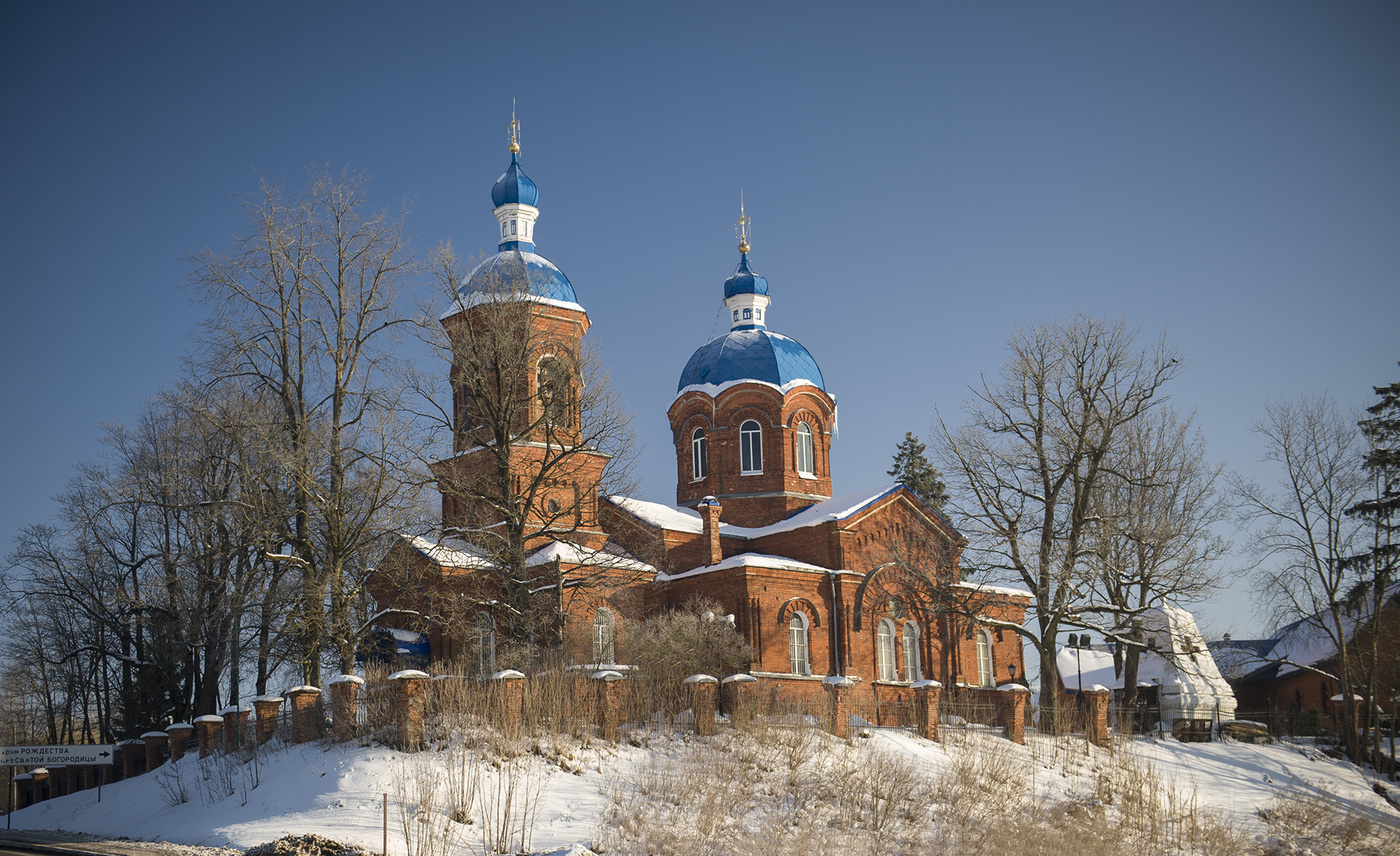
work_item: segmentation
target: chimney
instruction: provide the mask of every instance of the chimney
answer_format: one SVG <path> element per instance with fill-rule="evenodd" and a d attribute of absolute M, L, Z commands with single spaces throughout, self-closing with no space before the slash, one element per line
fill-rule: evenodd
<path fill-rule="evenodd" d="M 703 521 L 703 530 L 708 552 L 708 565 L 718 564 L 723 558 L 721 549 L 719 529 L 720 525 L 721 506 L 715 496 L 705 496 L 697 506 Z"/>

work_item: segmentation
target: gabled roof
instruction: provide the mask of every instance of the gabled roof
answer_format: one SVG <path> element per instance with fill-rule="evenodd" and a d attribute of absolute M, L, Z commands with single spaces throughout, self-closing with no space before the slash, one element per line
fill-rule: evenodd
<path fill-rule="evenodd" d="M 1143 651 L 1139 659 L 1138 684 L 1157 684 L 1165 695 L 1182 695 L 1198 698 L 1234 698 L 1231 689 L 1220 673 L 1190 612 L 1166 605 L 1146 611 L 1141 615 L 1147 640 L 1156 644 L 1156 650 Z M 1122 689 L 1122 677 L 1116 674 L 1112 653 L 1102 650 L 1058 647 L 1055 655 L 1061 683 L 1070 691 L 1101 685 L 1110 689 Z"/>
<path fill-rule="evenodd" d="M 753 567 L 769 569 L 824 573 L 833 573 L 831 569 L 779 556 L 755 553 L 742 553 L 724 559 L 720 562 L 712 565 L 703 566 L 674 574 L 658 573 L 655 579 L 659 582 L 663 582 L 742 567 Z"/>
<path fill-rule="evenodd" d="M 721 522 L 720 533 L 723 537 L 753 539 L 806 527 L 816 526 L 826 522 L 845 520 L 886 497 L 900 490 L 902 485 L 894 484 L 852 493 L 819 502 L 801 510 L 783 520 L 765 527 L 743 527 Z M 611 496 L 612 502 L 644 523 L 659 529 L 695 534 L 703 533 L 703 522 L 698 512 L 694 510 L 620 496 Z"/>
<path fill-rule="evenodd" d="M 635 571 L 645 573 L 656 573 L 654 567 L 638 559 L 619 545 L 609 541 L 601 550 L 593 550 L 570 542 L 554 541 L 532 552 L 525 560 L 528 566 L 544 565 L 557 560 L 567 565 Z M 496 567 L 496 563 L 485 551 L 458 538 L 446 535 L 436 542 L 420 536 L 408 536 L 404 539 L 419 553 L 442 567 L 463 570 L 486 570 Z"/>

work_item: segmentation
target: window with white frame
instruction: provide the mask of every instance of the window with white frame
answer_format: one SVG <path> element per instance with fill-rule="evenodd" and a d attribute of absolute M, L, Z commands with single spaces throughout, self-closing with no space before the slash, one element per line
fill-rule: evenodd
<path fill-rule="evenodd" d="M 991 632 L 982 629 L 977 635 L 978 685 L 986 687 L 994 686 L 994 666 L 992 641 Z"/>
<path fill-rule="evenodd" d="M 815 475 L 814 466 L 814 451 L 813 432 L 810 424 L 804 421 L 797 424 L 795 434 L 794 460 L 796 469 L 799 474 L 810 476 Z"/>
<path fill-rule="evenodd" d="M 476 614 L 473 627 L 473 640 L 475 651 L 477 673 L 481 675 L 493 674 L 496 670 L 495 665 L 495 651 L 496 647 L 494 622 L 493 617 L 487 612 L 481 611 Z"/>
<path fill-rule="evenodd" d="M 692 462 L 693 480 L 699 480 L 705 478 L 708 470 L 707 441 L 704 427 L 697 427 L 692 434 Z"/>
<path fill-rule="evenodd" d="M 794 612 L 789 623 L 789 640 L 791 673 L 799 675 L 807 675 L 811 674 L 808 646 L 808 622 L 806 616 L 799 612 Z"/>
<path fill-rule="evenodd" d="M 747 420 L 740 425 L 741 474 L 761 474 L 763 470 L 761 429 L 759 423 L 754 420 Z"/>
<path fill-rule="evenodd" d="M 610 610 L 605 608 L 597 610 L 593 623 L 593 664 L 615 664 L 615 623 L 614 618 Z"/>
<path fill-rule="evenodd" d="M 922 678 L 919 648 L 919 633 L 917 625 L 913 621 L 909 621 L 904 624 L 903 633 L 903 655 L 905 675 L 905 679 L 909 681 L 916 681 Z"/>
<path fill-rule="evenodd" d="M 877 626 L 876 638 L 877 680 L 892 681 L 898 680 L 894 650 L 895 629 L 893 622 L 888 619 L 882 619 Z"/>

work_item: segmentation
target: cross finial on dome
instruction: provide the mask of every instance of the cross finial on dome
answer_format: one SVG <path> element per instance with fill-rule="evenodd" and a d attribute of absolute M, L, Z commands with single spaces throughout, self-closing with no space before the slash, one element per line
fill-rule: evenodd
<path fill-rule="evenodd" d="M 749 234 L 748 227 L 751 218 L 746 215 L 744 210 L 743 193 L 741 189 L 741 215 L 736 224 L 739 241 L 738 250 L 743 254 L 747 254 L 750 249 L 748 241 Z"/>
<path fill-rule="evenodd" d="M 509 150 L 512 154 L 516 154 L 520 151 L 519 140 L 520 124 L 515 114 L 515 101 L 513 98 L 512 103 L 512 117 L 509 128 L 510 139 Z"/>

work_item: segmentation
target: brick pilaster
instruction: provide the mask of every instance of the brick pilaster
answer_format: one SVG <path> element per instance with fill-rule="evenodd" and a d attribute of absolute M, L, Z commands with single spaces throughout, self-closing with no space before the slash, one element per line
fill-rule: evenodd
<path fill-rule="evenodd" d="M 357 715 L 357 697 L 359 689 L 364 683 L 364 679 L 350 674 L 343 674 L 328 682 L 331 698 L 332 720 L 332 742 L 343 742 L 351 740 L 355 737 Z"/>
<path fill-rule="evenodd" d="M 827 730 L 836 737 L 844 739 L 849 735 L 850 698 L 854 682 L 849 678 L 842 676 L 832 676 L 824 679 L 823 684 L 827 694 Z"/>
<path fill-rule="evenodd" d="M 188 741 L 195 731 L 195 726 L 187 723 L 176 723 L 166 727 L 166 732 L 169 738 L 170 758 L 172 762 L 180 760 L 183 756 Z"/>
<path fill-rule="evenodd" d="M 693 728 L 696 734 L 704 736 L 716 734 L 716 697 L 719 681 L 713 676 L 702 674 L 695 674 L 684 679 L 688 692 L 691 705 Z"/>
<path fill-rule="evenodd" d="M 226 707 L 218 712 L 224 719 L 223 735 L 225 752 L 232 752 L 248 745 L 248 722 L 252 709 L 244 705 Z"/>
<path fill-rule="evenodd" d="M 1000 688 L 1003 697 L 998 702 L 1001 724 L 1004 728 L 1007 739 L 1021 745 L 1025 745 L 1025 725 L 1030 689 L 1018 684 L 1009 684 Z"/>
<path fill-rule="evenodd" d="M 501 721 L 498 725 L 507 734 L 517 734 L 523 720 L 524 705 L 525 675 L 518 670 L 508 669 L 499 672 L 492 676 L 492 683 Z"/>
<path fill-rule="evenodd" d="M 283 702 L 282 698 L 278 696 L 262 696 L 254 699 L 252 703 L 256 713 L 256 734 L 258 746 L 268 742 L 275 734 L 279 726 L 280 708 Z"/>
<path fill-rule="evenodd" d="M 415 749 L 422 745 L 424 734 L 424 718 L 426 702 L 426 688 L 429 677 L 425 672 L 418 670 L 403 670 L 389 676 L 395 694 L 393 704 L 397 729 L 397 739 L 400 747 L 404 749 Z"/>
<path fill-rule="evenodd" d="M 706 544 L 707 564 L 711 565 L 719 563 L 723 558 L 719 532 L 722 507 L 714 496 L 705 496 L 697 506 L 703 520 L 703 531 Z"/>
<path fill-rule="evenodd" d="M 724 702 L 732 725 L 741 729 L 750 725 L 756 715 L 757 699 L 757 679 L 747 674 L 736 674 L 725 677 L 721 683 L 724 696 Z"/>
<path fill-rule="evenodd" d="M 320 728 L 317 719 L 317 706 L 321 698 L 320 687 L 302 686 L 289 690 L 286 694 L 290 701 L 291 723 L 291 743 L 309 742 L 319 736 Z"/>
<path fill-rule="evenodd" d="M 118 746 L 122 761 L 122 775 L 124 780 L 137 775 L 138 758 L 143 762 L 145 757 L 144 750 L 144 743 L 141 739 L 132 738 L 121 742 Z M 38 780 L 36 776 L 36 785 Z"/>
<path fill-rule="evenodd" d="M 168 743 L 168 733 L 159 731 L 151 731 L 141 735 L 145 750 L 146 771 L 149 772 L 154 770 L 162 764 L 164 760 L 162 751 Z"/>
<path fill-rule="evenodd" d="M 614 670 L 602 670 L 591 675 L 595 694 L 595 723 L 599 737 L 610 742 L 618 742 L 621 738 L 621 710 L 622 674 Z"/>
<path fill-rule="evenodd" d="M 1083 691 L 1086 705 L 1086 722 L 1085 726 L 1088 740 L 1096 745 L 1107 746 L 1109 742 L 1110 736 L 1107 717 L 1110 700 L 1110 691 L 1099 684 Z"/>
<path fill-rule="evenodd" d="M 939 715 L 942 686 L 939 682 L 931 680 L 921 680 L 912 684 L 915 710 L 915 730 L 919 736 L 932 741 L 939 741 Z"/>
<path fill-rule="evenodd" d="M 215 715 L 205 715 L 196 718 L 194 724 L 198 737 L 199 747 L 199 758 L 209 757 L 219 745 L 220 734 L 223 724 L 223 717 Z"/>

